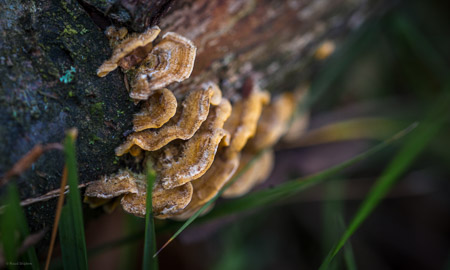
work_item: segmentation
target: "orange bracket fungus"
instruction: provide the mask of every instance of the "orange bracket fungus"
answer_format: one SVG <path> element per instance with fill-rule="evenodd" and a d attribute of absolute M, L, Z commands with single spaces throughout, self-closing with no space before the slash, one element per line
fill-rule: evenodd
<path fill-rule="evenodd" d="M 133 124 L 134 125 L 133 130 L 136 131 L 141 131 L 146 129 L 155 128 L 159 128 L 168 121 L 175 115 L 177 106 L 177 101 L 175 97 L 171 91 L 165 88 L 154 91 L 154 92 L 144 104 L 143 109 L 138 113 L 134 115 Z"/>
<path fill-rule="evenodd" d="M 138 69 L 135 77 L 131 85 L 132 89 L 129 96 L 134 99 L 145 100 L 155 90 L 165 87 L 174 82 L 180 82 L 188 78 L 192 71 L 196 54 L 196 48 L 191 41 L 173 32 L 167 32 L 160 41 L 153 49 L 143 61 Z"/>
<path fill-rule="evenodd" d="M 281 136 L 287 132 L 289 122 L 294 112 L 296 104 L 296 99 L 294 94 L 286 92 L 282 94 L 271 103 L 264 107 L 260 119 L 259 119 L 255 136 L 249 140 L 247 147 L 251 148 L 255 152 L 272 146 L 279 140 Z"/>
<path fill-rule="evenodd" d="M 231 198 L 241 196 L 246 193 L 252 188 L 266 179 L 270 174 L 272 170 L 273 166 L 274 155 L 272 149 L 263 153 L 261 157 L 257 160 L 232 184 L 226 189 L 222 195 L 222 197 L 227 198 Z M 251 153 L 246 153 L 244 152 L 241 157 L 241 161 L 236 173 L 237 174 L 253 159 L 255 155 Z"/>
<path fill-rule="evenodd" d="M 157 25 L 148 29 L 142 34 L 133 34 L 128 37 L 122 41 L 115 47 L 111 58 L 107 60 L 98 68 L 97 73 L 98 77 L 104 77 L 110 72 L 114 70 L 118 67 L 120 61 L 131 54 L 137 49 L 142 47 L 143 48 L 147 46 L 152 46 L 152 42 L 156 39 L 160 32 L 161 31 Z M 113 35 L 114 30 L 110 29 L 107 34 Z M 124 32 L 123 30 L 121 34 L 119 31 L 119 38 Z"/>
<path fill-rule="evenodd" d="M 152 202 L 154 215 L 158 218 L 165 218 L 174 214 L 185 208 L 191 200 L 193 189 L 190 182 L 172 189 L 164 189 L 158 181 L 153 187 L 152 196 Z M 121 205 L 125 211 L 140 217 L 144 217 L 146 213 L 146 179 L 144 174 L 142 177 L 136 181 L 138 188 L 138 193 L 130 193 L 123 196 L 121 200 Z"/>
<path fill-rule="evenodd" d="M 214 92 L 210 87 L 206 89 L 199 89 L 190 92 L 180 106 L 178 106 L 175 115 L 159 129 L 152 129 L 136 132 L 128 136 L 125 143 L 116 148 L 116 155 L 120 156 L 130 151 L 133 146 L 136 145 L 147 151 L 154 151 L 159 149 L 175 139 L 179 139 L 186 140 L 191 138 L 200 127 L 207 117 L 210 105 L 210 100 L 212 99 Z"/>
<path fill-rule="evenodd" d="M 140 34 L 132 34 L 127 37 L 126 29 L 108 28 L 107 32 L 114 50 L 112 57 L 98 69 L 98 76 L 102 77 L 119 66 L 125 69 L 136 68 L 130 71 L 132 75 L 130 97 L 137 100 L 144 100 L 141 111 L 133 116 L 133 133 L 129 135 L 124 143 L 116 148 L 116 155 L 121 156 L 128 153 L 134 156 L 144 157 L 152 162 L 157 175 L 152 194 L 153 212 L 157 218 L 185 219 L 189 217 L 215 196 L 234 175 L 242 171 L 258 152 L 272 147 L 287 130 L 297 99 L 294 94 L 286 93 L 281 95 L 270 104 L 270 93 L 260 90 L 251 78 L 245 82 L 241 96 L 236 98 L 233 107 L 228 100 L 222 97 L 222 93 L 218 86 L 211 82 L 184 86 L 174 89 L 176 95 L 165 87 L 174 82 L 180 82 L 188 78 L 192 71 L 197 49 L 191 41 L 173 32 L 166 33 L 156 45 L 151 44 L 160 32 L 159 28 L 155 26 Z M 86 201 L 93 206 L 104 204 L 111 198 L 120 198 L 120 202 L 124 210 L 137 216 L 144 217 L 146 212 L 146 179 L 144 175 L 123 170 L 116 174 L 92 183 L 86 190 Z M 237 197 L 246 193 L 257 184 L 265 180 L 272 170 L 274 155 L 272 150 L 268 150 L 244 172 L 223 193 L 223 197 Z"/>
<path fill-rule="evenodd" d="M 219 144 L 223 139 L 227 145 L 229 133 L 222 128 L 224 123 L 231 113 L 231 106 L 227 99 L 223 99 L 220 104 L 211 108 L 208 116 L 194 136 L 188 140 L 184 141 L 175 141 L 164 147 L 156 153 L 156 163 L 154 169 L 157 171 L 164 188 L 169 189 L 183 184 L 198 178 L 204 174 L 210 167 L 214 159 Z"/>
<path fill-rule="evenodd" d="M 235 155 L 231 158 L 223 156 L 223 152 L 217 154 L 212 165 L 204 175 L 197 179 L 191 182 L 194 190 L 191 201 L 186 208 L 175 215 L 179 219 L 185 219 L 190 217 L 197 210 L 215 196 L 230 179 L 236 171 L 239 165 L 240 155 Z"/>
<path fill-rule="evenodd" d="M 262 107 L 270 101 L 270 94 L 265 91 L 261 91 L 256 87 L 254 87 L 249 96 L 236 102 L 233 106 L 232 114 L 231 115 L 224 125 L 224 129 L 230 132 L 231 136 L 231 140 L 230 145 L 227 149 L 228 155 L 233 155 L 238 152 L 240 152 L 245 145 L 248 139 L 254 135 L 256 131 L 257 123 L 262 111 Z"/>
<path fill-rule="evenodd" d="M 85 196 L 91 197 L 95 197 L 99 198 L 108 199 L 122 195 L 126 193 L 138 193 L 137 187 L 135 182 L 136 174 L 127 170 L 121 170 L 116 174 L 108 176 L 103 176 L 101 180 L 95 181 L 89 184 L 85 192 Z"/>
<path fill-rule="evenodd" d="M 118 173 L 105 177 L 101 180 L 93 182 L 88 186 L 85 193 L 86 201 L 96 203 L 98 198 L 105 199 L 111 199 L 122 196 L 120 202 L 124 210 L 130 213 L 141 217 L 145 216 L 146 194 L 146 179 L 145 175 L 132 172 L 128 170 L 122 170 Z M 169 215 L 173 215 L 186 207 L 191 200 L 193 189 L 190 183 L 185 184 L 169 190 L 163 188 L 161 182 L 157 181 L 154 185 L 152 195 L 153 211 L 156 217 L 160 218 L 164 218 Z M 100 201 L 101 205 L 109 201 Z"/>
<path fill-rule="evenodd" d="M 258 122 L 255 136 L 249 140 L 242 152 L 241 162 L 237 171 L 238 174 L 251 160 L 259 151 L 272 147 L 288 129 L 288 124 L 292 116 L 295 109 L 296 101 L 294 94 L 290 93 L 283 93 L 271 103 L 264 107 Z M 266 179 L 269 175 L 273 166 L 273 150 L 268 150 L 257 160 L 230 186 L 224 192 L 222 196 L 228 198 L 241 196 L 246 193 L 252 188 Z"/>

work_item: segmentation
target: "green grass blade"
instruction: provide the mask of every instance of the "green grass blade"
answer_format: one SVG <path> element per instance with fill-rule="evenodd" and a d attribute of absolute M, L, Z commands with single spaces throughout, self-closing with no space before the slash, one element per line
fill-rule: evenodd
<path fill-rule="evenodd" d="M 342 216 L 343 210 L 343 204 L 341 199 L 343 190 L 343 181 L 339 179 L 331 179 L 325 183 L 325 196 L 324 200 L 322 204 L 322 221 L 323 227 L 321 235 L 322 239 L 322 249 L 324 256 L 328 253 L 329 249 L 333 246 L 344 229 L 343 226 L 336 226 L 338 219 Z M 330 269 L 337 269 L 338 263 L 336 260 L 333 265 L 330 266 Z"/>
<path fill-rule="evenodd" d="M 385 141 L 377 146 L 366 152 L 357 156 L 354 158 L 329 169 L 319 174 L 295 180 L 301 183 L 294 183 L 297 189 L 294 193 L 300 192 L 301 190 L 305 189 L 311 185 L 319 183 L 320 179 L 316 180 L 314 179 L 323 177 L 324 178 L 335 175 L 335 174 L 361 160 L 368 157 L 373 154 L 399 139 L 414 128 L 416 125 L 411 125 L 410 127 L 402 131 L 390 139 Z M 233 200 L 217 206 L 206 217 L 197 218 L 200 214 L 203 211 L 223 193 L 218 194 L 195 214 L 183 224 L 169 240 L 155 255 L 155 256 L 193 222 L 199 223 L 214 219 L 226 215 L 231 214 L 262 205 L 262 201 L 253 201 L 251 198 L 252 204 L 250 205 L 238 205 L 241 203 L 234 204 Z M 106 244 L 92 250 L 92 255 L 98 254 L 98 253 L 110 248 L 120 246 L 136 240 L 143 236 L 144 232 L 138 232 L 134 234 Z M 272 197 L 268 198 L 268 202 L 275 202 L 284 199 L 279 195 L 274 198 Z M 176 223 L 172 223 L 162 229 L 172 230 L 172 228 L 177 226 Z M 253 194 L 263 194 L 260 192 L 255 192 L 246 196 L 256 196 Z M 248 166 L 249 167 L 259 157 L 255 157 Z M 230 183 L 240 176 L 239 174 L 231 179 Z M 248 200 L 244 197 L 236 200 Z M 275 190 L 281 187 L 279 186 L 275 188 Z M 242 172 L 245 172 L 245 167 Z M 315 183 L 310 182 L 319 181 Z"/>
<path fill-rule="evenodd" d="M 6 198 L 2 201 L 2 205 L 7 205 L 3 214 L 2 213 L 0 224 L 1 240 L 3 247 L 6 262 L 13 263 L 21 262 L 26 264 L 26 266 L 32 269 L 39 269 L 39 264 L 34 247 L 33 246 L 29 247 L 23 256 L 19 260 L 19 255 L 17 251 L 24 240 L 29 234 L 28 224 L 20 204 L 19 194 L 15 184 L 11 184 L 8 188 Z M 9 264 L 7 268 L 16 269 L 17 265 L 13 264 Z M 19 232 L 19 238 L 15 237 L 18 236 L 17 232 Z"/>
<path fill-rule="evenodd" d="M 346 267 L 346 269 L 351 270 L 355 270 L 357 269 L 356 262 L 354 255 L 353 249 L 350 241 L 349 241 L 345 243 L 344 248 L 344 260 Z M 338 218 L 339 230 L 340 230 L 339 234 L 342 234 L 345 230 L 345 225 L 346 227 L 342 213 L 340 213 Z M 335 243 L 338 240 L 336 239 Z"/>
<path fill-rule="evenodd" d="M 64 269 L 88 269 L 87 262 L 87 256 L 82 209 L 80 194 L 78 188 L 77 164 L 75 152 L 75 135 L 69 133 L 66 137 L 64 143 L 64 149 L 68 174 L 69 193 L 67 197 L 67 203 L 62 209 L 59 227 L 60 244 L 61 246 Z"/>
<path fill-rule="evenodd" d="M 413 124 L 406 129 L 398 133 L 391 138 L 386 140 L 365 152 L 337 165 L 323 171 L 310 176 L 304 177 L 281 184 L 274 188 L 259 191 L 251 193 L 243 197 L 229 201 L 217 206 L 206 216 L 200 219 L 199 221 L 204 221 L 247 210 L 266 205 L 270 205 L 294 195 L 311 186 L 320 183 L 326 179 L 334 176 L 346 168 L 372 155 L 381 150 L 395 141 L 401 138 L 417 126 Z"/>
<path fill-rule="evenodd" d="M 14 190 L 13 193 L 15 193 L 14 198 L 14 202 L 11 202 L 13 206 L 16 218 L 16 225 L 19 230 L 22 237 L 22 239 L 27 239 L 26 238 L 29 234 L 29 230 L 28 226 L 27 221 L 22 208 L 20 205 L 20 201 L 16 186 L 12 186 L 13 190 Z M 25 256 L 24 254 L 24 259 L 25 259 L 32 264 L 31 265 L 27 265 L 32 269 L 39 269 L 39 264 L 35 250 L 33 246 L 32 246 L 27 249 Z"/>
<path fill-rule="evenodd" d="M 351 270 L 356 270 L 357 268 L 352 246 L 350 242 L 347 242 L 344 247 L 344 260 L 346 265 L 346 269 Z"/>
<path fill-rule="evenodd" d="M 146 205 L 145 230 L 145 238 L 143 260 L 143 264 L 142 269 L 146 270 L 149 269 L 158 269 L 157 258 L 152 255 L 156 253 L 156 239 L 154 223 L 152 208 L 152 194 L 153 186 L 156 177 L 155 172 L 150 169 L 151 167 L 147 166 L 149 168 L 147 171 L 147 192 Z"/>
<path fill-rule="evenodd" d="M 340 239 L 336 246 L 332 249 L 323 262 L 320 269 L 327 269 L 332 260 L 350 237 L 359 227 L 362 223 L 370 214 L 395 183 L 396 180 L 403 174 L 436 134 L 448 118 L 450 114 L 450 93 L 447 88 L 443 95 L 439 98 L 430 114 L 419 126 L 414 134 L 407 140 L 402 148 L 393 159 L 389 165 L 378 180 L 361 205 L 347 229 Z"/>
<path fill-rule="evenodd" d="M 296 194 L 300 191 L 327 178 L 332 176 L 346 168 L 378 151 L 382 149 L 394 141 L 402 137 L 417 125 L 414 124 L 392 137 L 369 150 L 349 160 L 329 169 L 305 178 L 302 178 L 282 184 L 275 188 L 252 193 L 244 197 L 230 201 L 216 207 L 213 211 L 203 218 L 199 219 L 199 222 L 216 218 L 229 214 L 272 203 Z M 183 231 L 193 222 L 197 219 L 200 214 L 210 206 L 213 202 L 219 198 L 226 189 L 235 181 L 261 156 L 264 151 L 261 151 L 244 167 L 242 171 L 234 176 L 224 188 L 220 191 L 209 201 L 204 205 L 179 228 L 176 232 L 162 247 L 155 255 L 156 256 Z"/>
<path fill-rule="evenodd" d="M 4 201 L 2 205 L 7 205 L 1 219 L 1 237 L 6 265 L 11 269 L 17 269 L 16 265 L 10 263 L 16 263 L 18 258 L 17 250 L 18 250 L 20 244 L 16 237 L 16 227 L 15 220 L 14 205 L 16 201 L 17 192 L 14 188 L 10 187 L 8 190 L 7 196 Z"/>

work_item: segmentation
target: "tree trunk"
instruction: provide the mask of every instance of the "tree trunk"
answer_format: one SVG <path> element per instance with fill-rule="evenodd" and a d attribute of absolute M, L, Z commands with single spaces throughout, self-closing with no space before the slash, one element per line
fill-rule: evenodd
<path fill-rule="evenodd" d="M 183 1 L 163 0 L 145 1 L 57 0 L 28 1 L 2 0 L 0 6 L 1 23 L 0 58 L 1 85 L 0 92 L 0 176 L 4 174 L 37 143 L 62 142 L 66 128 L 78 127 L 77 151 L 80 182 L 86 183 L 117 170 L 123 162 L 115 157 L 113 149 L 124 140 L 126 131 L 131 129 L 132 115 L 137 109 L 129 97 L 125 86 L 123 73 L 118 69 L 103 78 L 96 76 L 96 70 L 112 53 L 107 39 L 103 32 L 108 25 L 125 26 L 131 31 L 139 32 L 157 23 L 163 32 L 172 31 L 182 35 L 193 41 L 198 50 L 193 73 L 186 83 L 212 80 L 217 82 L 227 96 L 238 90 L 248 75 L 256 78 L 260 86 L 274 93 L 293 90 L 308 80 L 317 61 L 312 55 L 324 40 L 340 41 L 352 30 L 362 23 L 373 8 L 369 2 L 364 0 L 224 0 L 220 1 L 202 0 Z M 22 199 L 38 197 L 59 187 L 64 161 L 61 151 L 52 150 L 44 154 L 31 168 L 12 180 L 18 183 Z M 55 200 L 27 206 L 27 212 L 33 231 L 52 226 Z"/>

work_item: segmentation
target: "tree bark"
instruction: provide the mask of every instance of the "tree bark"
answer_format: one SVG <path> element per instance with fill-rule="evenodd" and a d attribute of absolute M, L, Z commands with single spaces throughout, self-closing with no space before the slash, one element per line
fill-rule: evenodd
<path fill-rule="evenodd" d="M 56 0 L 29 1 L 3 0 L 0 5 L 0 64 L 1 81 L 0 94 L 0 175 L 4 175 L 13 165 L 35 145 L 62 141 L 65 130 L 71 127 L 78 127 L 77 152 L 80 182 L 86 183 L 117 170 L 124 162 L 115 157 L 114 150 L 125 138 L 124 133 L 131 129 L 132 114 L 138 110 L 128 96 L 122 71 L 116 70 L 104 78 L 97 77 L 96 70 L 112 53 L 103 31 L 108 25 L 125 26 L 131 31 L 139 32 L 155 24 L 160 26 L 162 33 L 172 31 L 191 39 L 198 48 L 194 69 L 190 79 L 182 84 L 212 80 L 217 82 L 227 96 L 232 96 L 249 76 L 256 78 L 261 87 L 275 93 L 293 90 L 310 78 L 317 61 L 312 55 L 323 40 L 332 40 L 338 43 L 362 23 L 373 8 L 373 3 L 363 0 L 224 0 L 220 1 L 202 0 L 183 1 L 163 0 L 146 1 Z M 22 199 L 37 197 L 59 187 L 64 161 L 61 151 L 54 150 L 44 154 L 30 169 L 14 179 L 19 186 Z M 32 205 L 26 209 L 33 231 L 52 225 L 54 210 L 54 200 Z"/>

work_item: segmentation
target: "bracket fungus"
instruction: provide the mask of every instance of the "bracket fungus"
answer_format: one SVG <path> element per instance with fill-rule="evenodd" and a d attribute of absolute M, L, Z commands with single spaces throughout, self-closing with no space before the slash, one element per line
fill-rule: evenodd
<path fill-rule="evenodd" d="M 155 128 L 159 128 L 168 121 L 175 115 L 177 107 L 177 101 L 175 97 L 171 91 L 165 88 L 154 91 L 153 93 L 145 103 L 144 102 L 143 108 L 140 112 L 134 115 L 133 124 L 133 131 L 141 131 L 146 129 Z"/>
<path fill-rule="evenodd" d="M 154 169 L 158 172 L 160 179 L 164 188 L 169 189 L 183 184 L 198 178 L 204 174 L 210 167 L 214 159 L 219 144 L 223 139 L 225 146 L 229 141 L 229 133 L 222 128 L 225 122 L 230 115 L 231 111 L 231 105 L 228 100 L 223 99 L 220 104 L 211 108 L 207 118 L 193 137 L 185 141 L 175 141 L 164 147 L 159 151 L 155 153 L 156 160 Z"/>
<path fill-rule="evenodd" d="M 240 196 L 247 193 L 251 189 L 256 185 L 260 183 L 266 179 L 270 174 L 273 167 L 274 155 L 272 149 L 263 153 L 261 157 L 254 162 L 246 171 L 241 174 L 237 180 L 226 189 L 222 195 L 222 197 L 227 198 L 232 198 Z M 255 156 L 253 153 L 248 153 L 244 152 L 241 157 L 241 161 L 239 167 L 236 172 L 236 175 L 240 173 Z"/>
<path fill-rule="evenodd" d="M 198 209 L 214 197 L 230 179 L 236 171 L 239 165 L 240 155 L 235 155 L 232 157 L 227 157 L 221 152 L 216 155 L 213 163 L 206 173 L 199 178 L 191 182 L 193 186 L 193 193 L 191 201 L 186 208 L 175 215 L 178 219 L 185 219 L 190 217 Z"/>
<path fill-rule="evenodd" d="M 146 204 L 146 175 L 135 173 L 129 170 L 122 170 L 110 176 L 106 176 L 101 180 L 93 182 L 87 187 L 85 194 L 85 201 L 91 204 L 91 206 L 97 206 L 101 204 L 96 202 L 98 198 L 102 199 L 101 205 L 109 201 L 104 199 L 113 199 L 115 204 L 118 198 L 122 196 L 120 202 L 124 210 L 138 216 L 145 216 Z M 164 218 L 168 215 L 173 215 L 186 207 L 191 200 L 193 189 L 191 184 L 187 183 L 172 189 L 164 189 L 159 181 L 154 184 L 152 196 L 153 210 L 156 217 L 160 218 Z"/>
<path fill-rule="evenodd" d="M 254 87 L 249 96 L 240 100 L 233 105 L 232 113 L 228 120 L 225 122 L 224 129 L 231 133 L 231 138 L 230 145 L 227 149 L 227 155 L 233 155 L 241 151 L 247 142 L 247 140 L 255 134 L 258 121 L 262 111 L 262 107 L 270 101 L 270 94 L 265 91 L 261 91 L 256 87 Z"/>
<path fill-rule="evenodd" d="M 85 192 L 85 196 L 101 198 L 105 199 L 109 199 L 128 193 L 138 193 L 137 187 L 135 182 L 136 174 L 128 170 L 121 170 L 116 174 L 108 176 L 103 176 L 101 180 L 95 181 L 88 185 Z"/>
<path fill-rule="evenodd" d="M 279 96 L 271 103 L 264 107 L 258 123 L 255 136 L 251 139 L 249 141 L 246 147 L 251 149 L 254 152 L 273 146 L 287 131 L 289 127 L 289 123 L 295 110 L 296 103 L 296 99 L 293 93 L 285 92 Z"/>
<path fill-rule="evenodd" d="M 152 193 L 153 211 L 157 218 L 185 219 L 189 217 L 215 196 L 235 174 L 241 176 L 223 192 L 222 197 L 237 197 L 246 193 L 257 184 L 265 180 L 272 170 L 274 154 L 271 148 L 287 130 L 298 99 L 295 94 L 285 93 L 270 103 L 270 93 L 260 90 L 251 77 L 244 83 L 242 94 L 236 100 L 232 106 L 228 100 L 222 97 L 222 92 L 216 84 L 209 82 L 198 85 L 190 84 L 173 89 L 176 95 L 165 87 L 174 82 L 180 82 L 188 78 L 192 71 L 196 54 L 196 47 L 191 41 L 173 32 L 168 32 L 157 42 L 153 43 L 160 31 L 156 25 L 141 34 L 127 35 L 126 29 L 108 29 L 107 33 L 114 50 L 111 58 L 98 69 L 97 75 L 103 77 L 119 66 L 126 70 L 134 68 L 128 73 L 132 75 L 130 97 L 136 100 L 144 100 L 141 111 L 133 116 L 133 133 L 128 136 L 125 142 L 116 148 L 116 155 L 121 156 L 127 153 L 140 157 L 137 162 L 142 162 L 143 155 L 152 161 L 157 177 Z M 114 202 L 118 203 L 118 197 L 124 210 L 132 214 L 143 217 L 146 212 L 146 176 L 124 170 L 116 174 L 92 183 L 86 190 L 87 201 L 93 206 L 104 204 L 110 199 L 116 198 Z M 241 172 L 261 150 L 266 150 L 259 159 L 254 162 L 247 171 Z"/>
<path fill-rule="evenodd" d="M 119 64 L 123 59 L 131 54 L 139 48 L 144 48 L 148 46 L 152 47 L 152 42 L 154 41 L 161 31 L 157 25 L 148 29 L 144 32 L 140 34 L 132 34 L 120 42 L 115 47 L 111 58 L 107 60 L 98 68 L 97 73 L 98 77 L 104 77 L 109 73 L 117 68 Z M 118 35 L 119 40 L 122 35 L 124 35 L 125 31 L 121 30 L 116 31 L 111 27 L 106 33 L 110 36 Z M 146 51 L 149 49 L 147 47 Z"/>
<path fill-rule="evenodd" d="M 211 88 L 203 89 L 202 88 L 190 92 L 180 106 L 178 106 L 175 115 L 159 129 L 150 129 L 134 133 L 128 136 L 126 142 L 116 148 L 116 155 L 120 156 L 130 151 L 131 148 L 136 145 L 146 151 L 154 151 L 159 149 L 176 139 L 186 140 L 191 138 L 201 125 L 206 119 L 209 111 L 210 102 L 214 95 L 215 91 Z"/>
<path fill-rule="evenodd" d="M 175 214 L 186 207 L 191 200 L 193 189 L 190 182 L 172 189 L 164 189 L 159 181 L 153 186 L 152 197 L 153 211 L 156 218 L 165 218 Z M 142 175 L 142 177 L 136 180 L 138 189 L 138 193 L 130 193 L 123 196 L 121 200 L 121 205 L 125 211 L 140 217 L 144 217 L 146 213 L 146 189 L 147 187 L 145 175 Z"/>
<path fill-rule="evenodd" d="M 240 164 L 236 174 L 243 170 L 246 166 L 258 152 L 272 147 L 287 131 L 289 122 L 295 109 L 296 101 L 295 95 L 291 93 L 283 93 L 272 102 L 264 107 L 258 122 L 255 136 L 250 139 L 243 150 Z M 266 179 L 269 175 L 273 166 L 273 150 L 266 150 L 259 159 L 254 162 L 236 181 L 225 190 L 222 196 L 228 198 L 237 197 L 246 193 L 252 188 Z"/>
<path fill-rule="evenodd" d="M 131 85 L 132 89 L 129 96 L 134 99 L 145 100 L 155 90 L 165 87 L 174 82 L 180 82 L 188 78 L 192 71 L 196 54 L 196 48 L 192 41 L 172 32 L 168 32 L 163 36 L 161 41 L 157 44 L 143 61 L 138 69 L 134 79 Z"/>

